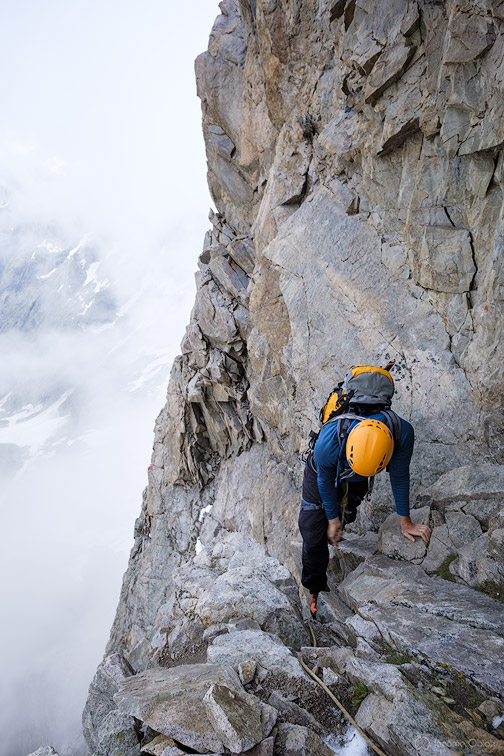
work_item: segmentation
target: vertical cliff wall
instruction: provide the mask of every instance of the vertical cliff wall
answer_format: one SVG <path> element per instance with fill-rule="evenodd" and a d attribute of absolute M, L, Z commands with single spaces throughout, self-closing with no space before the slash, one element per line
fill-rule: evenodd
<path fill-rule="evenodd" d="M 199 256 L 196 299 L 190 323 L 170 377 L 166 404 L 157 420 L 150 476 L 107 654 L 120 653 L 135 672 L 147 668 L 164 642 L 159 629 L 170 624 L 183 597 L 183 585 L 173 598 L 179 567 L 222 534 L 236 531 L 253 538 L 295 575 L 299 572 L 296 525 L 301 469 L 299 457 L 323 399 L 349 365 L 397 361 L 395 409 L 414 424 L 413 499 L 443 476 L 421 499 L 438 508 L 432 526 L 446 529 L 445 506 L 467 519 L 459 542 L 453 525 L 443 555 L 430 553 L 432 572 L 446 558 L 481 537 L 488 540 L 471 556 L 472 574 L 459 554 L 457 581 L 470 586 L 503 577 L 488 567 L 488 542 L 502 525 L 494 519 L 503 501 L 503 433 L 502 364 L 504 207 L 504 3 L 490 0 L 452 1 L 372 0 L 223 0 L 206 51 L 196 60 L 197 94 L 201 97 L 210 189 L 217 208 Z M 355 533 L 375 532 L 393 509 L 387 481 L 380 481 L 372 503 L 361 506 Z M 401 556 L 419 564 L 427 554 L 421 554 Z M 475 502 L 487 502 L 482 509 L 466 507 Z"/>

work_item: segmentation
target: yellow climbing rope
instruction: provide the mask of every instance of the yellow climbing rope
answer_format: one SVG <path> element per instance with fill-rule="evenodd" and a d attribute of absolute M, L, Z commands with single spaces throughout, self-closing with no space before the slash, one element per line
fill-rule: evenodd
<path fill-rule="evenodd" d="M 355 720 L 319 677 L 306 665 L 299 653 L 298 660 L 303 668 L 323 689 L 340 710 L 373 750 L 380 756 L 387 756 L 378 746 L 376 746 L 373 742 L 360 727 Z M 313 643 L 313 647 L 317 647 L 316 637 L 310 622 L 308 622 L 308 626 Z"/>

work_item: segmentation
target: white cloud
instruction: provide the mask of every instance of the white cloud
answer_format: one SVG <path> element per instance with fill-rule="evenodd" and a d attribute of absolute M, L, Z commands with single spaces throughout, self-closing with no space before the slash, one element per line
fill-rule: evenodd
<path fill-rule="evenodd" d="M 170 364 L 178 350 L 195 292 L 193 273 L 208 223 L 209 194 L 192 60 L 206 47 L 211 25 L 218 12 L 217 2 L 198 0 L 189 6 L 173 0 L 47 1 L 19 0 L 4 10 L 0 32 L 0 177 L 1 261 L 12 261 L 12 235 L 20 226 L 25 230 L 27 259 L 50 255 L 37 284 L 50 286 L 57 279 L 58 255 L 65 249 L 77 259 L 89 245 L 97 255 L 83 263 L 88 290 L 107 281 L 117 306 L 115 321 L 79 331 L 39 328 L 30 333 L 9 332 L 0 336 L 0 419 L 17 395 L 25 398 L 21 406 L 43 402 L 44 410 L 29 413 L 11 426 L 32 462 L 14 482 L 0 481 L 3 542 L 0 570 L 11 579 L 2 582 L 0 605 L 11 621 L 2 625 L 2 647 L 8 651 L 1 670 L 6 692 L 0 692 L 0 723 L 9 755 L 22 756 L 49 742 L 64 756 L 84 753 L 79 736 L 80 714 L 89 684 L 103 652 L 118 598 L 150 457 L 153 421 L 163 403 Z M 5 423 L 0 432 L 0 441 L 7 436 Z"/>

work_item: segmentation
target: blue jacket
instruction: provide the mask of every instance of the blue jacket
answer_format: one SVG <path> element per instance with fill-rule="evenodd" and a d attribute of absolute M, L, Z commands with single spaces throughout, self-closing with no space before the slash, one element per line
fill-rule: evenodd
<path fill-rule="evenodd" d="M 333 422 L 322 426 L 314 451 L 314 457 L 317 470 L 317 484 L 328 520 L 340 516 L 337 491 L 335 484 L 339 447 L 337 432 L 338 422 Z M 388 467 L 391 485 L 397 513 L 401 515 L 409 515 L 409 494 L 410 478 L 409 467 L 414 445 L 414 431 L 412 425 L 401 417 L 401 436 L 399 448 L 395 449 Z M 369 416 L 385 423 L 385 416 L 379 412 Z M 349 428 L 354 428 L 358 421 L 355 421 Z M 348 467 L 346 457 L 342 462 Z M 354 480 L 364 480 L 356 475 Z"/>

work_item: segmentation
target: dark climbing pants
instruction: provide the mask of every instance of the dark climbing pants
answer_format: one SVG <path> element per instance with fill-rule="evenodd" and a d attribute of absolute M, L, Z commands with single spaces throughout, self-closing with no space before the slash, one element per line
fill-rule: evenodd
<path fill-rule="evenodd" d="M 327 585 L 327 569 L 329 558 L 327 532 L 328 522 L 323 505 L 302 504 L 299 512 L 298 525 L 303 539 L 302 558 L 302 568 L 301 583 L 312 593 L 320 593 Z M 345 525 L 355 520 L 358 506 L 368 491 L 367 480 L 349 483 L 348 500 L 344 521 Z"/>
<path fill-rule="evenodd" d="M 326 573 L 329 559 L 327 532 L 328 522 L 323 505 L 315 505 L 310 504 L 301 506 L 298 523 L 303 540 L 302 557 L 302 574 L 301 579 L 302 585 L 312 593 L 317 594 L 327 586 L 327 577 Z"/>

